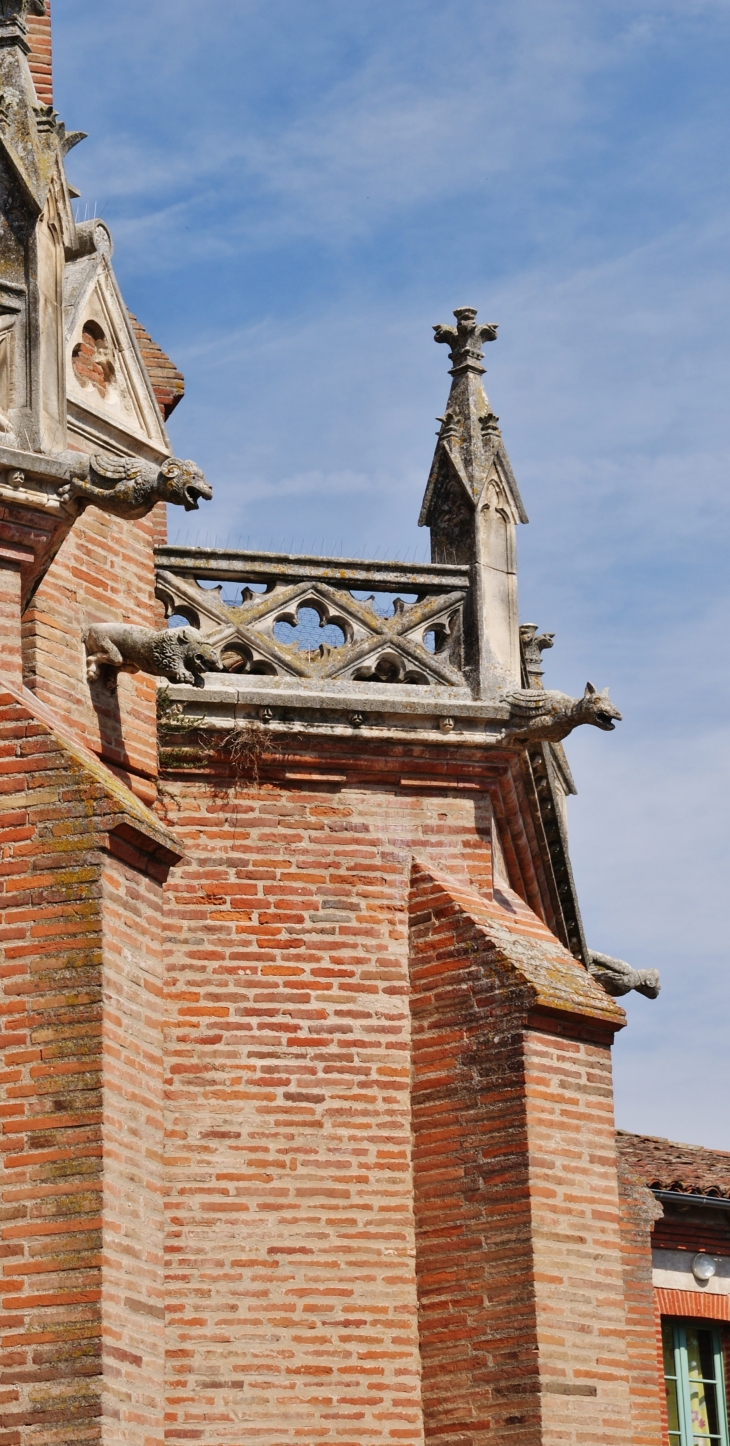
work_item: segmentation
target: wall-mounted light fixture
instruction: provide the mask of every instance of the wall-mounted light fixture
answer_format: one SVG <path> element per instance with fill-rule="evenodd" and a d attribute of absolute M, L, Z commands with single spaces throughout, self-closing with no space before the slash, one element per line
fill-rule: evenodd
<path fill-rule="evenodd" d="M 694 1258 L 692 1262 L 692 1271 L 696 1279 L 700 1282 L 706 1283 L 716 1274 L 716 1262 L 712 1257 L 704 1253 L 698 1253 Z"/>

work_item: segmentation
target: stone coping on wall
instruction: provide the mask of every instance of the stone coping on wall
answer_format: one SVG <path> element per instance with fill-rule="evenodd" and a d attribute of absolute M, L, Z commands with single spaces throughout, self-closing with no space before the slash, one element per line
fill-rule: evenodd
<path fill-rule="evenodd" d="M 445 734 L 453 744 L 498 743 L 510 715 L 508 706 L 495 700 L 472 700 L 467 690 L 433 686 L 423 688 L 402 684 L 354 683 L 350 680 L 296 680 L 272 677 L 207 674 L 202 690 L 189 685 L 163 684 L 160 688 L 160 714 L 163 725 L 185 722 L 190 726 L 229 729 L 236 724 L 259 720 L 275 728 L 300 723 L 314 730 L 351 736 L 354 728 L 366 736 L 408 732 L 428 735 L 425 741 L 444 741 Z"/>

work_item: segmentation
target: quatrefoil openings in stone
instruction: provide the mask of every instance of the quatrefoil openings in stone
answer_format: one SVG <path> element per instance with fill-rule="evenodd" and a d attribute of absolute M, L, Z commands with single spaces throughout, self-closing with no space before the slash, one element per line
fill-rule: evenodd
<path fill-rule="evenodd" d="M 277 642 L 288 647 L 296 647 L 301 652 L 312 654 L 319 652 L 322 648 L 333 649 L 344 646 L 346 639 L 344 628 L 333 622 L 325 620 L 312 605 L 303 605 L 297 609 L 295 624 L 287 618 L 281 618 L 274 623 L 273 634 Z"/>

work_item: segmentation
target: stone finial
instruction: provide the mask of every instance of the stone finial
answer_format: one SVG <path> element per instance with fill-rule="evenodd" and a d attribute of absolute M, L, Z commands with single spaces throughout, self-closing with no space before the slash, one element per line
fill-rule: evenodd
<path fill-rule="evenodd" d="M 469 565 L 474 568 L 474 587 L 465 619 L 465 669 L 475 696 L 494 696 L 503 686 L 518 686 L 522 679 L 517 608 L 515 526 L 527 519 L 498 424 L 483 387 L 482 345 L 497 338 L 497 324 L 478 324 L 473 306 L 455 309 L 456 326 L 439 325 L 434 328 L 435 342 L 449 345 L 452 381 L 419 518 L 419 526 L 428 526 L 431 533 L 431 550 L 433 562 Z"/>
<path fill-rule="evenodd" d="M 458 326 L 436 324 L 434 328 L 435 342 L 449 345 L 450 349 L 449 355 L 453 364 L 449 374 L 453 375 L 468 370 L 481 374 L 486 370 L 481 364 L 483 355 L 482 348 L 483 343 L 497 340 L 498 325 L 493 323 L 483 324 L 476 324 L 477 310 L 471 307 L 461 307 L 454 311 Z"/>

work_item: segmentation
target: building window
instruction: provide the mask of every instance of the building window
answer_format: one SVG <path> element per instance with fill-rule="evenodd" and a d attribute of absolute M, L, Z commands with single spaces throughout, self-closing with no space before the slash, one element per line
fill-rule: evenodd
<path fill-rule="evenodd" d="M 679 1323 L 664 1321 L 662 1325 L 663 1353 L 670 1446 L 729 1446 L 721 1343 L 719 1331 L 707 1325 L 689 1322 Z"/>

